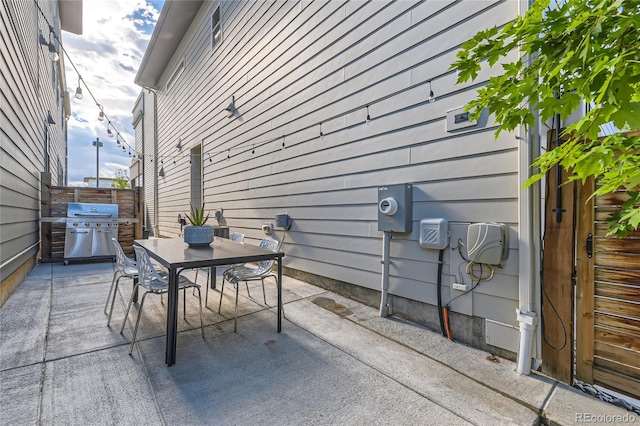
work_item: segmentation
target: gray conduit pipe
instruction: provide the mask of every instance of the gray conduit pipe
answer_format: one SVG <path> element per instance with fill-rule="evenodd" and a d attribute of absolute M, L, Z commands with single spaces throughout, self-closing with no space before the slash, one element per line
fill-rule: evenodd
<path fill-rule="evenodd" d="M 380 317 L 388 317 L 388 301 L 387 303 L 388 296 L 389 280 L 390 246 L 390 242 L 392 238 L 392 233 L 385 231 L 383 235 L 382 260 L 382 272 L 381 295 L 381 300 L 379 314 Z"/>

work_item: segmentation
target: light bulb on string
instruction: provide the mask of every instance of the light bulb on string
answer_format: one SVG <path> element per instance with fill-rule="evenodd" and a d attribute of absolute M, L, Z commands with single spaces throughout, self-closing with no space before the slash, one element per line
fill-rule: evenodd
<path fill-rule="evenodd" d="M 283 134 L 282 139 L 282 149 L 283 151 L 286 147 L 285 141 L 285 137 Z"/>
<path fill-rule="evenodd" d="M 227 160 L 230 160 L 230 150 L 229 148 L 227 156 Z"/>
<path fill-rule="evenodd" d="M 255 145 L 254 143 L 252 149 L 251 153 L 252 155 L 255 154 Z"/>
<path fill-rule="evenodd" d="M 58 62 L 60 58 L 58 51 L 58 49 L 54 42 L 55 38 L 55 32 L 54 32 L 52 27 L 50 26 L 49 40 L 48 47 L 50 60 L 54 62 Z"/>
<path fill-rule="evenodd" d="M 369 105 L 367 105 L 366 108 L 367 113 L 366 120 L 366 124 L 370 124 L 371 120 L 371 119 L 369 111 Z"/>
<path fill-rule="evenodd" d="M 75 92 L 75 98 L 80 100 L 84 97 L 83 96 L 81 85 L 81 77 L 82 76 L 78 75 L 78 85 Z"/>
<path fill-rule="evenodd" d="M 111 128 L 107 128 L 107 133 L 110 138 L 113 138 L 113 132 L 109 129 Z"/>
<path fill-rule="evenodd" d="M 323 139 L 324 137 L 324 135 L 322 131 L 322 123 L 319 123 L 320 131 L 320 138 Z"/>

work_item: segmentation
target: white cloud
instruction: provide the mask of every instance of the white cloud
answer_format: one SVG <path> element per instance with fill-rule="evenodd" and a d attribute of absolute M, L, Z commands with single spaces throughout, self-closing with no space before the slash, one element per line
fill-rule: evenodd
<path fill-rule="evenodd" d="M 125 150 L 117 146 L 115 135 L 116 129 L 129 146 L 135 146 L 131 112 L 140 90 L 133 82 L 164 0 L 108 0 L 99 2 L 83 1 L 83 35 L 63 33 L 62 40 L 66 52 L 77 69 L 65 58 L 67 86 L 70 92 L 72 116 L 68 123 L 68 184 L 83 182 L 83 177 L 96 176 L 96 148 L 91 143 L 98 138 L 103 144 L 99 151 L 100 167 L 100 177 L 115 177 L 116 171 L 130 165 L 129 149 L 125 144 Z M 96 102 L 102 105 L 106 115 L 113 125 L 114 139 L 107 136 L 108 120 L 98 121 L 99 110 Z M 78 73 L 87 86 L 81 85 L 83 92 L 83 100 L 74 99 L 73 95 L 78 84 Z"/>

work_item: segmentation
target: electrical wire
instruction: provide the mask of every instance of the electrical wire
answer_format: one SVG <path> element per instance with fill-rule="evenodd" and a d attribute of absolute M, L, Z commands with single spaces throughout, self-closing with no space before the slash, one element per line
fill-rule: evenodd
<path fill-rule="evenodd" d="M 136 155 L 140 156 L 138 152 L 130 145 L 126 141 L 110 119 L 104 110 L 104 107 L 97 100 L 90 88 L 82 77 L 78 69 L 66 50 L 63 45 L 62 41 L 54 31 L 51 33 L 57 41 L 62 52 L 78 76 L 78 83 L 82 82 L 91 97 L 100 110 L 102 116 L 107 122 L 107 128 L 109 131 L 109 125 L 115 131 L 116 137 L 120 139 L 129 149 L 135 151 Z M 38 11 L 50 28 L 53 28 L 44 12 L 40 7 L 37 0 L 33 0 Z"/>
<path fill-rule="evenodd" d="M 555 306 L 546 291 L 543 274 L 544 268 L 544 242 L 546 239 L 546 226 L 542 236 L 543 245 L 542 243 L 540 247 L 540 253 L 541 265 L 540 274 L 541 292 L 560 324 L 563 335 L 563 341 L 558 347 L 547 340 L 544 310 L 542 312 L 540 322 L 541 323 L 542 335 L 544 342 L 552 349 L 559 351 L 564 349 L 568 342 L 568 335 L 566 326 L 556 307 Z M 545 204 L 548 204 L 551 191 L 549 177 L 547 176 L 545 180 Z M 552 140 L 557 138 L 557 134 L 552 132 L 558 132 L 555 128 L 555 119 L 553 119 L 550 131 L 552 134 Z"/>

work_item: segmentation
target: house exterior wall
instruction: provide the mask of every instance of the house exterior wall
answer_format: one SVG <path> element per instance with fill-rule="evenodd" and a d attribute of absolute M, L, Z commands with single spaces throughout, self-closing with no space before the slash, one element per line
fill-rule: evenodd
<path fill-rule="evenodd" d="M 162 165 L 157 160 L 156 146 L 155 113 L 155 93 L 143 89 L 138 97 L 134 108 L 132 112 L 134 118 L 133 123 L 135 134 L 135 148 L 137 152 L 142 154 L 138 164 L 141 175 L 136 178 L 136 186 L 140 186 L 143 188 L 144 200 L 144 224 L 149 231 L 151 236 L 156 235 L 157 225 L 157 177 Z"/>
<path fill-rule="evenodd" d="M 469 2 L 441 1 L 415 2 L 299 2 L 205 1 L 160 80 L 157 93 L 158 159 L 163 159 L 165 176 L 158 179 L 159 229 L 162 236 L 179 236 L 180 230 L 176 215 L 185 213 L 190 197 L 189 151 L 202 143 L 205 204 L 211 209 L 223 209 L 223 224 L 246 235 L 246 242 L 256 242 L 264 236 L 260 226 L 285 211 L 294 219 L 283 246 L 287 268 L 372 290 L 380 289 L 382 238 L 377 222 L 378 186 L 413 183 L 412 233 L 394 235 L 391 244 L 390 295 L 435 306 L 439 252 L 419 247 L 419 221 L 424 218 L 445 218 L 450 224 L 450 245 L 444 252 L 443 297 L 444 303 L 463 293 L 452 289 L 452 283 L 476 284 L 465 274 L 466 262 L 459 253 L 458 240 L 465 242 L 467 226 L 473 222 L 502 222 L 510 228 L 509 258 L 490 281 L 483 282 L 471 293 L 452 301 L 451 312 L 476 320 L 491 319 L 493 333 L 511 330 L 506 338 L 496 339 L 497 346 L 513 351 L 518 337 L 515 311 L 518 305 L 519 149 L 516 134 L 504 134 L 494 140 L 496 126 L 490 117 L 483 117 L 476 126 L 448 132 L 446 112 L 465 105 L 492 71 L 484 69 L 474 84 L 456 85 L 456 72 L 448 70 L 461 44 L 481 29 L 506 23 L 518 15 L 519 2 L 486 0 Z M 221 7 L 222 40 L 212 48 L 211 19 L 216 7 Z M 236 111 L 230 118 L 225 109 L 234 96 Z M 436 102 L 428 102 L 430 89 L 435 93 Z"/>
<path fill-rule="evenodd" d="M 49 41 L 49 26 L 38 10 L 35 2 L 21 1 L 3 1 L 0 7 L 1 62 L 0 73 L 1 98 L 0 103 L 1 142 L 0 147 L 0 276 L 3 287 L 17 285 L 33 265 L 39 248 L 40 172 L 50 171 L 53 185 L 64 185 L 66 177 L 66 123 L 64 71 L 63 59 L 53 63 L 49 58 L 48 48 L 39 43 L 39 31 Z M 59 36 L 60 30 L 58 2 L 38 2 L 43 14 Z M 48 116 L 56 123 L 48 124 Z"/>

